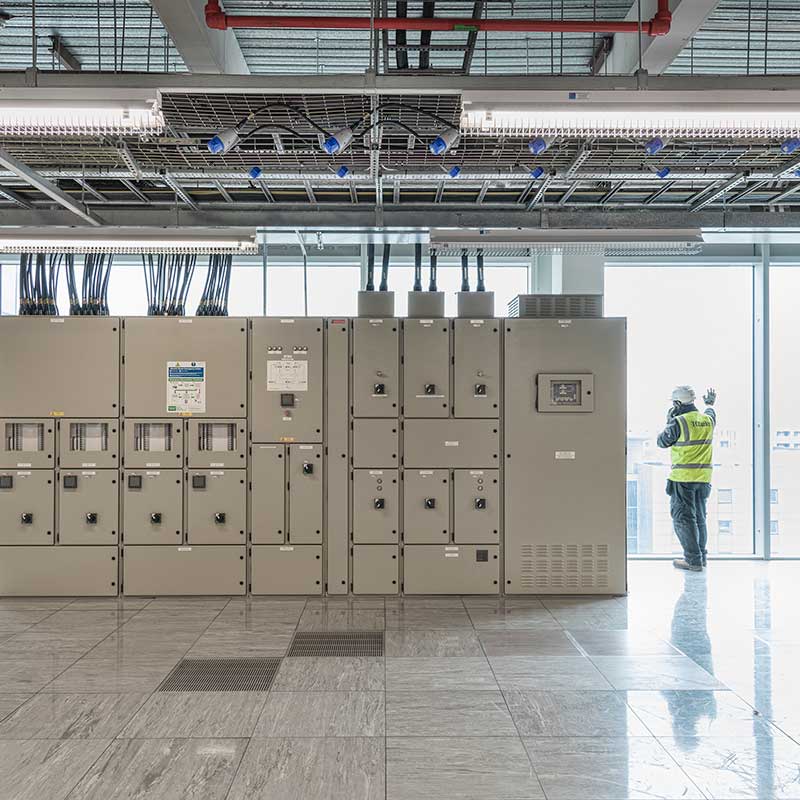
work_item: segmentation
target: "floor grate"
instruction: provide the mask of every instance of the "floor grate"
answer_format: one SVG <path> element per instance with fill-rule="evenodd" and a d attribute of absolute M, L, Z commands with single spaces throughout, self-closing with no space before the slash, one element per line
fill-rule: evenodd
<path fill-rule="evenodd" d="M 382 631 L 329 631 L 325 632 L 296 632 L 286 657 L 368 657 L 373 656 L 380 657 L 384 656 L 384 635 Z"/>
<path fill-rule="evenodd" d="M 226 692 L 267 691 L 271 686 L 281 662 L 282 658 L 245 658 L 241 659 L 185 659 L 179 662 L 158 688 L 159 692 Z"/>

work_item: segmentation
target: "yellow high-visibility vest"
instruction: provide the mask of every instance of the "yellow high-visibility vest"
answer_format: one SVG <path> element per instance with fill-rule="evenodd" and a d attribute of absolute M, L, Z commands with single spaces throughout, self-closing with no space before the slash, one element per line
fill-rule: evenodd
<path fill-rule="evenodd" d="M 690 411 L 675 418 L 680 426 L 680 436 L 677 442 L 671 447 L 672 463 L 671 480 L 677 482 L 700 483 L 711 483 L 713 467 L 713 439 L 715 424 L 712 417 L 698 411 Z"/>

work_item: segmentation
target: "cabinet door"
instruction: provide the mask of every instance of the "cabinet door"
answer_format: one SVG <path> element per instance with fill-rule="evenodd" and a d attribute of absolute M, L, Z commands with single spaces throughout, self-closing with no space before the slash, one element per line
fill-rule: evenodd
<path fill-rule="evenodd" d="M 182 470 L 126 470 L 123 475 L 123 523 L 122 528 L 125 544 L 145 544 L 149 545 L 182 544 L 183 516 Z"/>
<path fill-rule="evenodd" d="M 186 520 L 187 542 L 191 544 L 228 544 L 243 545 L 246 541 L 246 470 L 188 470 L 186 477 Z"/>
<path fill-rule="evenodd" d="M 282 544 L 285 540 L 285 504 L 287 488 L 285 446 L 276 444 L 256 444 L 252 446 L 251 466 L 250 509 L 250 527 L 253 544 Z"/>
<path fill-rule="evenodd" d="M 355 417 L 396 417 L 399 413 L 400 396 L 399 391 L 399 346 L 398 319 L 353 319 L 353 346 L 352 391 L 353 413 Z"/>
<path fill-rule="evenodd" d="M 296 544 L 322 544 L 323 512 L 323 470 L 322 445 L 289 445 L 289 542 Z"/>
<path fill-rule="evenodd" d="M 449 320 L 407 319 L 404 323 L 404 350 L 403 371 L 404 393 L 403 413 L 407 417 L 437 418 L 449 416 L 449 402 L 450 392 L 449 383 L 450 349 Z"/>
<path fill-rule="evenodd" d="M 456 470 L 454 474 L 454 538 L 457 543 L 498 543 L 500 539 L 500 509 L 499 472 L 495 470 Z"/>
<path fill-rule="evenodd" d="M 54 472 L 50 470 L 26 470 L 18 471 L 0 472 L 0 545 L 52 545 L 54 541 Z"/>
<path fill-rule="evenodd" d="M 111 545 L 117 543 L 119 523 L 119 499 L 118 472 L 114 470 L 83 470 L 71 471 L 61 470 L 59 477 L 59 543 L 63 545 Z"/>
<path fill-rule="evenodd" d="M 450 539 L 450 483 L 448 470 L 439 469 L 435 470 L 405 470 L 403 480 L 404 513 L 403 524 L 403 537 L 405 543 L 421 543 L 446 544 Z"/>
<path fill-rule="evenodd" d="M 353 541 L 357 543 L 386 544 L 396 544 L 399 540 L 399 499 L 398 474 L 396 470 L 354 470 L 353 479 Z"/>

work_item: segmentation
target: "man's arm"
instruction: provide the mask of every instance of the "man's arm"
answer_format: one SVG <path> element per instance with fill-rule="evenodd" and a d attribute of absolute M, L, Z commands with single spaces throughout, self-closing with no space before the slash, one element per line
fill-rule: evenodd
<path fill-rule="evenodd" d="M 676 418 L 672 418 L 657 438 L 657 444 L 659 448 L 667 449 L 671 447 L 679 440 L 681 431 L 679 423 Z"/>
<path fill-rule="evenodd" d="M 704 413 L 708 416 L 714 421 L 715 427 L 717 423 L 717 417 L 715 409 L 711 407 L 706 407 Z"/>

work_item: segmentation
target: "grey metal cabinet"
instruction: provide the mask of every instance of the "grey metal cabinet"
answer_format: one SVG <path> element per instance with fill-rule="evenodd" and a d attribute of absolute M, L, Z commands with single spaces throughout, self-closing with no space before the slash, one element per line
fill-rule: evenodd
<path fill-rule="evenodd" d="M 438 469 L 436 470 L 405 470 L 403 476 L 403 540 L 407 543 L 422 543 L 443 544 L 450 541 L 450 474 L 448 470 Z"/>
<path fill-rule="evenodd" d="M 111 545 L 117 543 L 119 523 L 119 473 L 115 470 L 61 470 L 59 474 L 58 507 L 58 542 L 65 545 Z"/>
<path fill-rule="evenodd" d="M 398 417 L 401 399 L 399 373 L 399 321 L 393 318 L 377 319 L 353 319 L 352 381 L 351 392 L 354 417 Z"/>
<path fill-rule="evenodd" d="M 54 472 L 50 470 L 18 470 L 15 471 L 0 472 L 0 545 L 52 545 L 54 541 Z"/>
<path fill-rule="evenodd" d="M 125 544 L 161 545 L 182 543 L 183 530 L 183 472 L 178 470 L 125 470 L 123 474 L 123 520 L 122 529 Z"/>
<path fill-rule="evenodd" d="M 288 446 L 289 486 L 289 504 L 288 541 L 293 544 L 321 544 L 323 523 L 323 469 L 322 446 L 317 444 L 293 444 Z"/>
<path fill-rule="evenodd" d="M 186 474 L 186 540 L 188 544 L 215 544 L 244 545 L 246 541 L 246 472 L 242 470 L 188 470 Z"/>
<path fill-rule="evenodd" d="M 404 321 L 403 373 L 404 393 L 403 412 L 406 417 L 436 418 L 449 416 L 450 394 L 450 334 L 449 321 L 441 319 L 408 319 Z"/>
<path fill-rule="evenodd" d="M 285 517 L 286 485 L 287 487 L 285 446 L 281 444 L 253 444 L 252 449 L 249 499 L 250 505 L 250 521 L 251 541 L 255 544 L 284 544 L 286 523 Z"/>
<path fill-rule="evenodd" d="M 399 540 L 399 495 L 398 474 L 396 470 L 366 470 L 360 469 L 353 472 L 352 512 L 353 534 L 353 541 L 357 543 L 386 544 L 396 544 Z"/>
<path fill-rule="evenodd" d="M 498 543 L 500 539 L 500 497 L 499 470 L 455 470 L 454 475 L 454 489 L 453 493 L 454 513 L 454 540 L 458 543 Z"/>

